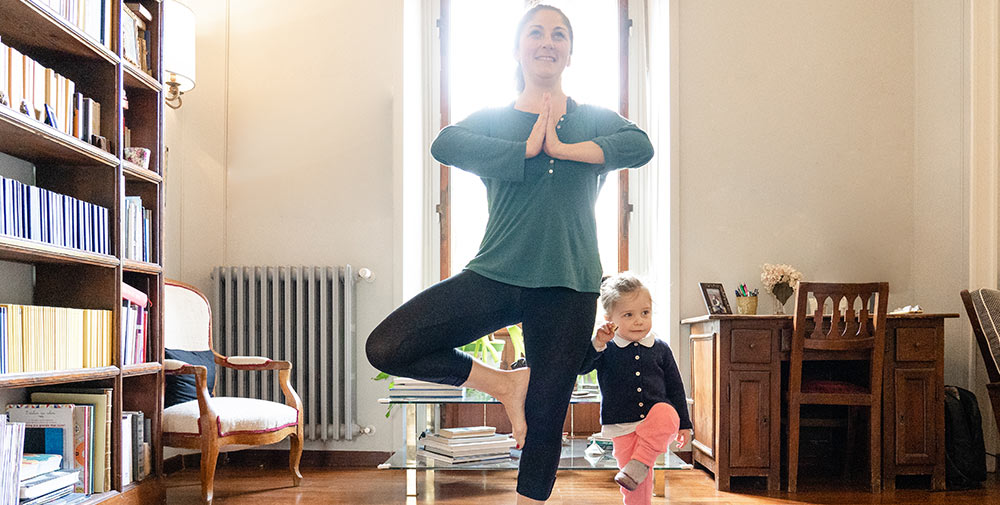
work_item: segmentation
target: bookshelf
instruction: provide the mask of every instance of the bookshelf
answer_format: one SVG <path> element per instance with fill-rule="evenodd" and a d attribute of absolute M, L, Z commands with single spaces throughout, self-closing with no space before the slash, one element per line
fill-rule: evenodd
<path fill-rule="evenodd" d="M 6 167 L 0 159 L 0 176 L 109 209 L 107 223 L 108 254 L 0 234 L 0 278 L 6 269 L 30 269 L 30 275 L 18 277 L 34 280 L 18 292 L 31 292 L 29 305 L 105 310 L 111 312 L 110 366 L 0 374 L 0 399 L 25 398 L 33 391 L 48 387 L 110 388 L 113 392 L 111 490 L 93 495 L 84 503 L 140 504 L 165 502 L 160 423 L 164 382 L 162 330 L 163 271 L 162 267 L 163 171 L 163 92 L 160 83 L 163 8 L 159 0 L 140 0 L 153 19 L 143 21 L 150 36 L 144 47 L 148 54 L 148 72 L 123 57 L 122 28 L 124 0 L 79 0 L 79 18 L 72 20 L 58 10 L 59 1 L 39 0 L 0 0 L 0 42 L 75 83 L 75 90 L 100 104 L 99 129 L 108 142 L 106 150 L 19 112 L 16 107 L 0 106 L 0 152 L 31 165 L 30 175 L 5 173 Z M 152 468 L 148 478 L 122 485 L 122 412 L 139 411 L 152 420 Z M 121 365 L 122 282 L 145 292 L 150 301 L 145 363 Z M 140 197 L 148 216 L 145 260 L 125 257 L 126 197 Z M 85 4 L 96 1 L 107 8 L 108 25 L 98 24 L 107 44 L 94 37 L 93 24 L 84 29 Z M 124 160 L 127 127 L 132 146 L 151 149 L 148 169 Z M 16 302 L 2 298 L 6 293 L 0 289 L 0 304 Z"/>

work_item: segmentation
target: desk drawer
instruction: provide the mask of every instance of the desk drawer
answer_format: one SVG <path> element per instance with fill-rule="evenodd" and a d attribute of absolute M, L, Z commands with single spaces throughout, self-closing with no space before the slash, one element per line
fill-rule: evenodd
<path fill-rule="evenodd" d="M 748 329 L 733 329 L 731 333 L 732 337 L 731 344 L 731 361 L 735 363 L 769 363 L 771 351 L 771 337 L 772 333 L 770 330 Z"/>
<path fill-rule="evenodd" d="M 896 361 L 934 361 L 936 356 L 936 331 L 932 328 L 898 328 L 896 331 Z"/>

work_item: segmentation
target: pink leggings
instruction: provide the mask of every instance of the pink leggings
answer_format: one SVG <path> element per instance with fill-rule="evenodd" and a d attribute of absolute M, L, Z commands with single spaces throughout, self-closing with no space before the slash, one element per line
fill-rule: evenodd
<path fill-rule="evenodd" d="M 646 417 L 636 428 L 635 432 L 613 438 L 613 454 L 621 468 L 632 459 L 636 459 L 650 467 L 646 477 L 633 492 L 621 487 L 624 505 L 647 505 L 651 503 L 653 480 L 653 466 L 659 454 L 666 452 L 669 445 L 673 440 L 679 429 L 679 417 L 675 409 L 667 403 L 660 402 L 653 405 Z"/>

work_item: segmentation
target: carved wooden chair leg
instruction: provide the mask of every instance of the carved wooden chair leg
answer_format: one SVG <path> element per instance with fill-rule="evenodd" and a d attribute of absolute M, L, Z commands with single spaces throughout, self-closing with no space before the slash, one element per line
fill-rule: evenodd
<path fill-rule="evenodd" d="M 797 489 L 797 480 L 799 456 L 800 420 L 800 406 L 796 403 L 790 402 L 788 409 L 788 470 L 788 493 L 795 493 Z"/>
<path fill-rule="evenodd" d="M 870 488 L 873 493 L 881 491 L 882 484 L 881 461 L 881 453 L 882 449 L 881 438 L 881 431 L 882 427 L 879 421 L 881 418 L 881 409 L 879 405 L 874 405 L 869 407 L 871 409 L 869 427 L 870 437 L 869 435 Z"/>
<path fill-rule="evenodd" d="M 289 467 L 292 474 L 293 482 L 294 487 L 300 486 L 302 478 L 299 468 L 303 449 L 303 431 L 300 423 L 295 434 L 290 435 Z"/>
<path fill-rule="evenodd" d="M 218 448 L 214 446 L 202 449 L 200 465 L 200 471 L 202 490 L 202 500 L 205 505 L 211 505 L 213 501 L 214 480 L 214 476 L 217 464 L 218 454 Z"/>

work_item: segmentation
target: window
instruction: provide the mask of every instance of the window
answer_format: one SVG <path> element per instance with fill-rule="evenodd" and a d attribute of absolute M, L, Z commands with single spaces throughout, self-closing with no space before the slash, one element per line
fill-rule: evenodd
<path fill-rule="evenodd" d="M 490 106 L 504 106 L 514 101 L 517 95 L 514 78 L 516 66 L 513 56 L 516 24 L 526 8 L 524 0 L 441 0 L 439 25 L 441 37 L 441 103 L 442 127 L 460 120 L 476 110 Z M 564 74 L 563 89 L 578 102 L 598 105 L 621 112 L 621 104 L 627 104 L 627 57 L 622 59 L 622 44 L 627 45 L 627 0 L 550 0 L 546 2 L 562 9 L 573 23 L 574 47 L 571 63 Z M 458 169 L 440 166 L 440 204 L 438 208 L 441 230 L 440 278 L 446 278 L 461 270 L 476 253 L 485 228 L 487 217 L 485 188 L 477 177 Z M 599 248 L 605 273 L 628 269 L 628 171 L 620 171 L 617 176 L 609 176 L 600 195 L 597 206 Z"/>

